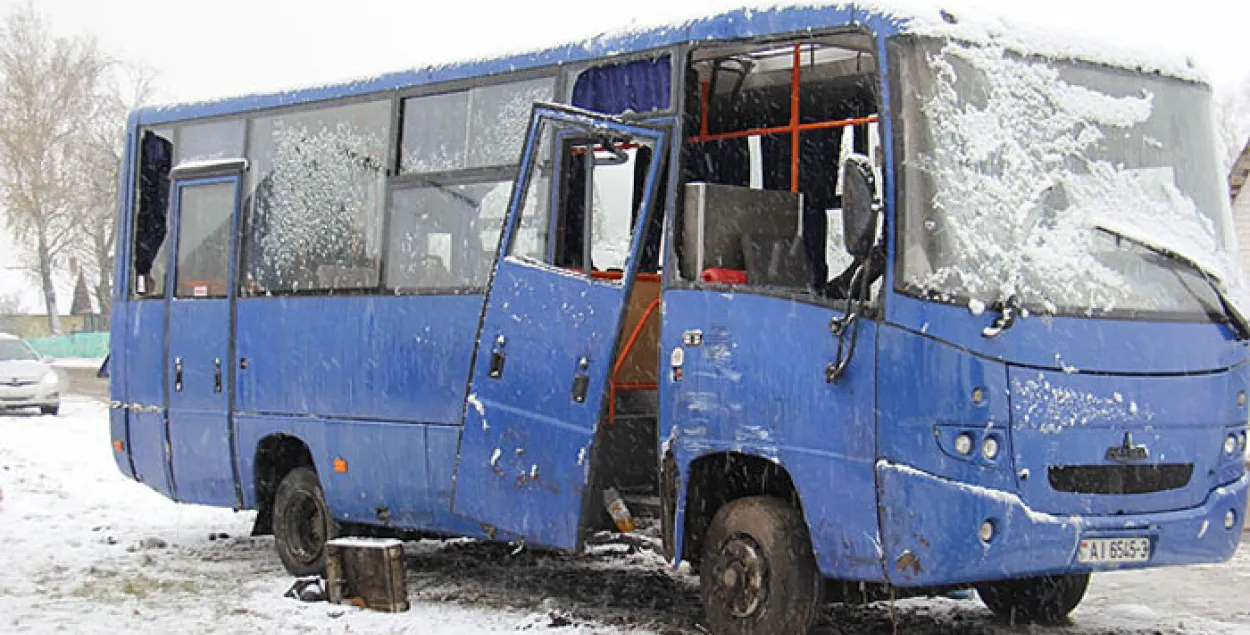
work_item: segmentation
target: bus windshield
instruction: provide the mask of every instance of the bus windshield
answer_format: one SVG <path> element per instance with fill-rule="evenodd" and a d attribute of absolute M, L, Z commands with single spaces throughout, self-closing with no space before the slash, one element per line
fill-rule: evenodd
<path fill-rule="evenodd" d="M 1222 277 L 1239 278 L 1231 245 L 1231 210 L 1221 185 L 1210 121 L 1210 88 L 1189 81 L 1086 63 L 1024 56 L 1001 47 L 905 36 L 891 50 L 898 73 L 898 119 L 901 125 L 899 288 L 916 296 L 977 307 L 1008 302 L 1044 314 L 1150 319 L 1224 320 L 1219 293 L 1193 261 Z M 1180 260 L 1142 246 L 1143 240 L 1185 257 Z"/>

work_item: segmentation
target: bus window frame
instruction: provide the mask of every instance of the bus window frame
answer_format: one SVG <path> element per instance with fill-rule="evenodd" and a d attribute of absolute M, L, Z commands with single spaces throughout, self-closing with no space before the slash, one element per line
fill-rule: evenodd
<path fill-rule="evenodd" d="M 694 56 L 698 51 L 791 44 L 840 36 L 864 36 L 871 39 L 878 104 L 877 121 L 882 153 L 891 141 L 889 129 L 894 116 L 889 110 L 892 101 L 890 79 L 880 35 L 865 27 L 841 27 L 822 32 L 795 33 L 745 40 L 719 40 L 703 45 L 689 44 L 682 47 L 680 62 L 673 61 L 680 68 L 673 84 L 682 99 L 676 103 L 679 114 L 672 149 L 673 155 L 670 167 L 670 198 L 665 230 L 664 263 L 672 263 L 661 271 L 664 289 L 706 291 L 720 293 L 738 293 L 770 297 L 820 307 L 841 307 L 845 301 L 785 288 L 730 284 L 683 279 L 679 273 L 677 246 L 683 230 L 680 214 L 681 194 L 686 183 L 682 178 L 684 165 L 681 160 L 683 147 L 691 137 L 700 135 L 701 120 L 694 120 L 695 131 L 686 131 L 686 116 L 687 101 L 682 90 Z M 887 266 L 870 301 L 865 304 L 863 317 L 878 320 L 885 315 L 886 296 L 891 289 L 892 267 Z M 895 179 L 885 178 L 882 189 L 882 209 L 887 216 L 893 216 Z M 890 250 L 893 232 L 888 221 L 885 225 L 885 236 L 879 239 Z M 887 163 L 882 172 L 893 169 Z"/>
<path fill-rule="evenodd" d="M 383 257 L 379 251 L 379 283 L 368 287 L 359 287 L 273 290 L 259 293 L 247 288 L 245 281 L 249 265 L 251 234 L 253 225 L 256 170 L 249 169 L 242 180 L 242 185 L 238 228 L 240 245 L 234 285 L 239 299 L 342 296 L 379 295 L 385 291 L 381 281 Z M 375 92 L 303 103 L 295 105 L 249 111 L 244 114 L 246 118 L 244 156 L 252 166 L 257 163 L 252 153 L 253 130 L 256 120 L 385 101 L 388 105 L 387 126 L 394 126 L 396 102 L 392 91 Z M 389 202 L 389 185 L 393 176 L 390 158 L 396 151 L 396 131 L 392 128 L 387 131 L 387 149 L 383 152 L 385 185 L 379 205 L 382 232 L 386 232 L 385 207 Z M 199 118 L 178 123 L 201 122 Z"/>

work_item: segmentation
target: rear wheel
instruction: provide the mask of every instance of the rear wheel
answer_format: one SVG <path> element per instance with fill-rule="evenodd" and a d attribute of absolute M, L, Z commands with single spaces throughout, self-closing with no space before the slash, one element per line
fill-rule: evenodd
<path fill-rule="evenodd" d="M 1079 605 L 1087 589 L 1090 578 L 1090 574 L 1075 574 L 1073 575 L 1047 576 L 985 583 L 977 586 L 978 593 L 988 608 L 997 616 L 1011 623 L 1036 623 L 1046 625 L 1059 625 L 1067 623 L 1069 614 Z"/>
<path fill-rule="evenodd" d="M 701 593 L 708 625 L 715 635 L 760 635 L 778 633 L 802 635 L 808 632 L 815 622 L 821 605 L 822 579 L 817 569 L 806 524 L 798 510 L 780 499 L 765 497 L 751 497 L 730 502 L 718 510 L 707 533 L 701 566 Z"/>
<path fill-rule="evenodd" d="M 272 527 L 278 553 L 286 570 L 293 575 L 304 576 L 324 573 L 325 564 L 325 544 L 337 534 L 338 528 L 327 505 L 315 471 L 307 467 L 299 467 L 290 471 L 279 484 L 274 498 Z"/>

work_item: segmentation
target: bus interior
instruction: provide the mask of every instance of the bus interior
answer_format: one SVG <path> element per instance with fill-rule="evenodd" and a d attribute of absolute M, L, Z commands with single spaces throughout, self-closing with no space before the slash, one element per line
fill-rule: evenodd
<path fill-rule="evenodd" d="M 872 37 L 856 32 L 809 39 L 701 47 L 691 52 L 685 76 L 680 180 L 677 195 L 674 285 L 792 297 L 799 301 L 828 302 L 846 297 L 853 266 L 841 243 L 840 165 L 851 152 L 879 161 L 879 82 Z M 652 214 L 636 280 L 626 311 L 609 388 L 607 425 L 601 427 L 596 487 L 614 487 L 634 504 L 658 505 L 659 425 L 660 321 L 659 317 L 662 214 Z"/>

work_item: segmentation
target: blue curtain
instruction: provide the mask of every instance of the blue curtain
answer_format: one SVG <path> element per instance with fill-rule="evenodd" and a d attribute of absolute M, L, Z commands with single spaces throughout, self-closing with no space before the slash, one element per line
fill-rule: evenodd
<path fill-rule="evenodd" d="M 658 58 L 590 68 L 580 74 L 574 87 L 571 103 L 576 107 L 607 114 L 621 114 L 627 111 L 642 113 L 668 109 L 670 105 L 672 80 L 670 56 L 666 55 Z"/>

